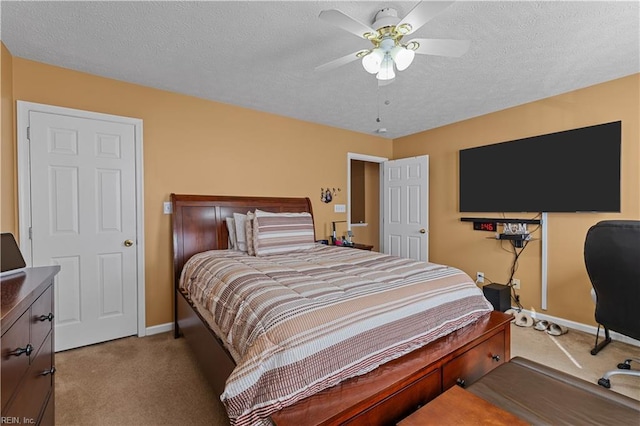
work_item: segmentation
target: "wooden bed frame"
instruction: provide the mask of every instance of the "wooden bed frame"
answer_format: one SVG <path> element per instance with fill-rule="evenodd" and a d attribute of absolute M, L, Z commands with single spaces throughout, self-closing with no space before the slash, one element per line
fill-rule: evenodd
<path fill-rule="evenodd" d="M 272 420 L 279 426 L 351 424 L 393 424 L 456 383 L 463 386 L 471 383 L 510 358 L 510 317 L 500 312 L 493 312 L 475 323 L 439 339 L 419 349 L 390 362 L 363 376 L 358 376 L 303 400 L 272 415 Z M 175 309 L 174 334 L 176 338 L 183 336 L 191 348 L 204 374 L 216 393 L 222 394 L 227 379 L 235 366 L 233 358 L 178 286 L 183 266 L 191 256 L 202 251 L 227 248 L 228 240 L 225 218 L 257 209 L 276 212 L 313 212 L 309 198 L 214 196 L 171 194 L 173 209 L 173 247 L 175 291 Z"/>

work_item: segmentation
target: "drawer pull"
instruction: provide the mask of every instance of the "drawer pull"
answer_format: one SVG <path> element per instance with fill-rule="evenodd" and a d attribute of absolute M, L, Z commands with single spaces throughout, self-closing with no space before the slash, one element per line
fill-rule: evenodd
<path fill-rule="evenodd" d="M 9 355 L 18 356 L 25 354 L 28 356 L 33 352 L 33 347 L 31 344 L 27 344 L 25 348 L 18 348 L 13 351 L 9 353 Z"/>
<path fill-rule="evenodd" d="M 496 354 L 497 355 L 491 355 L 491 358 L 497 362 L 499 362 L 501 358 L 500 359 L 500 355 Z"/>
<path fill-rule="evenodd" d="M 459 378 L 456 380 L 456 384 L 461 387 L 464 388 L 465 388 L 466 383 L 464 379 Z"/>
<path fill-rule="evenodd" d="M 51 375 L 55 374 L 56 370 L 57 369 L 53 366 L 48 370 L 44 370 L 41 374 L 42 376 L 46 376 L 50 374 Z"/>
<path fill-rule="evenodd" d="M 48 320 L 50 322 L 53 320 L 54 316 L 52 313 L 49 313 L 49 314 L 45 316 L 46 315 L 40 315 L 42 316 L 38 317 L 38 320 L 43 322 L 44 321 Z"/>

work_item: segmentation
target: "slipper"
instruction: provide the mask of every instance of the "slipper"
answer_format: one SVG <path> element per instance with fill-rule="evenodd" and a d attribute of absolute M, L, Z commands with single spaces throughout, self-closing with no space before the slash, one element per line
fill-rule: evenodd
<path fill-rule="evenodd" d="M 555 336 L 559 336 L 568 332 L 568 328 L 565 327 L 554 323 L 550 323 L 548 329 L 545 331 L 549 334 Z"/>
<path fill-rule="evenodd" d="M 515 324 L 518 326 L 523 327 L 530 327 L 533 325 L 534 321 L 532 317 L 528 315 L 524 312 L 519 312 L 516 316 Z"/>
<path fill-rule="evenodd" d="M 548 329 L 551 324 L 551 323 L 545 320 L 541 320 L 537 322 L 536 322 L 534 326 L 534 329 L 540 331 L 544 331 Z"/>
<path fill-rule="evenodd" d="M 506 310 L 504 313 L 512 316 L 512 318 L 511 322 L 515 321 L 518 311 L 515 309 L 511 309 L 513 308 Z"/>

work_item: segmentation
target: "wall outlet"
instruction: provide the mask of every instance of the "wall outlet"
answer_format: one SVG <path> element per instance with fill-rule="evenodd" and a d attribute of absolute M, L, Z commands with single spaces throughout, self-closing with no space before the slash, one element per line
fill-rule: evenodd
<path fill-rule="evenodd" d="M 520 289 L 520 280 L 518 279 L 512 279 L 512 287 L 515 289 Z"/>
<path fill-rule="evenodd" d="M 476 275 L 476 283 L 484 283 L 484 273 L 482 272 L 477 272 Z"/>

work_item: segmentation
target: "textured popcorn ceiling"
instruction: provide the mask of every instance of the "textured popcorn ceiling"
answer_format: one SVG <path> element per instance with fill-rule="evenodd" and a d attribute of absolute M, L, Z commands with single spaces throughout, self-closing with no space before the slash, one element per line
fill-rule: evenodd
<path fill-rule="evenodd" d="M 640 72 L 640 2 L 539 1 L 458 1 L 409 37 L 469 39 L 472 47 L 461 59 L 418 55 L 408 69 L 399 73 L 392 84 L 378 88 L 376 77 L 366 73 L 358 61 L 324 74 L 313 71 L 316 66 L 369 46 L 368 42 L 318 19 L 321 10 L 335 8 L 369 24 L 378 10 L 393 6 L 403 18 L 418 2 L 350 1 L 113 2 L 15 2 L 1 1 L 1 39 L 13 55 L 84 72 L 327 125 L 371 134 L 381 127 L 388 129 L 384 137 L 395 138 Z"/>

